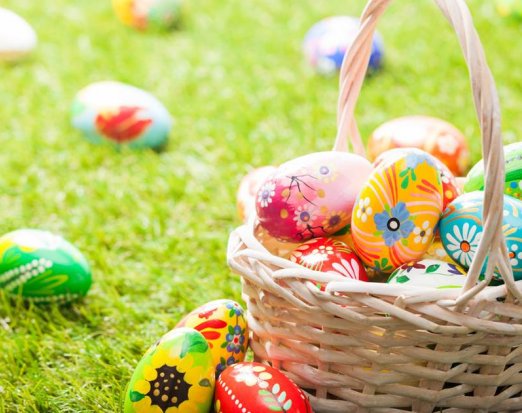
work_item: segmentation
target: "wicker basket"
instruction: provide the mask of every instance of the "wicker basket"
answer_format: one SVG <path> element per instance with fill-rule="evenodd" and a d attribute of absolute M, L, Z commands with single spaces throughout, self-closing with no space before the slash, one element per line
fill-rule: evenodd
<path fill-rule="evenodd" d="M 502 216 L 504 165 L 500 127 L 499 103 L 495 86 L 469 12 L 464 0 L 435 0 L 457 33 L 469 69 L 475 104 L 481 129 L 486 176 L 483 237 L 462 290 L 441 290 L 347 280 L 341 281 L 334 276 L 309 270 L 269 253 L 253 236 L 254 223 L 240 227 L 231 234 L 228 249 L 229 266 L 242 277 L 243 295 L 248 307 L 248 322 L 252 332 L 251 345 L 257 359 L 269 363 L 282 370 L 309 394 L 315 412 L 502 412 L 522 412 L 522 282 L 514 282 L 501 228 Z M 334 150 L 348 150 L 346 136 L 350 136 L 354 151 L 362 155 L 364 151 L 353 115 L 355 104 L 363 82 L 371 47 L 371 40 L 377 21 L 391 0 L 370 0 L 361 18 L 360 33 L 345 57 L 340 77 L 338 132 Z M 487 287 L 496 267 L 506 283 L 496 287 Z M 485 281 L 478 282 L 479 273 L 487 256 L 489 260 Z M 328 283 L 326 291 L 319 291 L 310 280 Z"/>

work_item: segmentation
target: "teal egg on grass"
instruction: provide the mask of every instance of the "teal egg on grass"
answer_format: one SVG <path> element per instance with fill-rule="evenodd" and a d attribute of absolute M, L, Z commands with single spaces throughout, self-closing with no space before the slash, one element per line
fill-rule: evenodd
<path fill-rule="evenodd" d="M 25 299 L 38 303 L 67 302 L 86 296 L 92 282 L 91 270 L 84 256 L 78 249 L 61 237 L 46 231 L 34 229 L 21 229 L 6 234 L 0 238 L 0 288 L 12 295 L 20 295 Z"/>
<path fill-rule="evenodd" d="M 475 255 L 483 233 L 483 216 L 484 192 L 476 191 L 464 194 L 455 199 L 446 209 L 440 222 L 440 236 L 444 247 L 449 256 L 456 262 L 468 270 Z M 503 221 L 502 227 L 498 229 L 503 231 L 505 238 L 515 279 L 522 280 L 522 201 L 504 194 Z M 482 270 L 484 272 L 486 268 L 487 260 Z"/>
<path fill-rule="evenodd" d="M 81 131 L 88 140 L 95 144 L 109 143 L 116 147 L 125 146 L 135 149 L 149 148 L 157 150 L 162 149 L 167 143 L 172 124 L 172 118 L 162 103 L 151 94 L 133 86 L 113 81 L 105 81 L 91 84 L 77 93 L 72 106 L 72 123 L 75 128 Z"/>

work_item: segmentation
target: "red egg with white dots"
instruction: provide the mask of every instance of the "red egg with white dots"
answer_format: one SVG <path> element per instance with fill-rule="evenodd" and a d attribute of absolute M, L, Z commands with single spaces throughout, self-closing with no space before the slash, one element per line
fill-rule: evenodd
<path fill-rule="evenodd" d="M 349 278 L 362 281 L 368 281 L 368 276 L 360 260 L 354 252 L 344 243 L 338 240 L 323 237 L 310 240 L 299 246 L 293 251 L 290 257 L 291 261 L 315 271 L 319 271 L 327 273 L 335 273 L 343 276 Z M 317 284 L 323 291 L 325 286 L 321 284 Z"/>
<path fill-rule="evenodd" d="M 275 238 L 289 242 L 302 242 L 312 238 L 334 235 L 349 224 L 356 197 L 372 170 L 370 162 L 361 156 L 339 151 L 313 153 L 294 159 L 280 166 L 277 171 L 266 180 L 259 190 L 256 201 L 256 209 L 260 224 Z"/>
<path fill-rule="evenodd" d="M 442 210 L 444 211 L 447 205 L 448 205 L 462 193 L 462 191 L 458 183 L 456 178 L 446 165 L 437 158 L 420 149 L 412 148 L 396 148 L 384 152 L 376 158 L 373 164 L 374 168 L 380 167 L 382 165 L 387 165 L 392 163 L 397 159 L 402 156 L 409 153 L 421 153 L 425 156 L 429 156 L 439 171 L 439 174 L 441 178 L 443 194 L 443 206 Z"/>
<path fill-rule="evenodd" d="M 282 372 L 268 365 L 254 362 L 242 362 L 229 367 L 223 371 L 216 384 L 214 409 L 216 413 L 271 413 L 276 412 L 299 413 L 313 413 L 309 400 L 302 390 Z"/>

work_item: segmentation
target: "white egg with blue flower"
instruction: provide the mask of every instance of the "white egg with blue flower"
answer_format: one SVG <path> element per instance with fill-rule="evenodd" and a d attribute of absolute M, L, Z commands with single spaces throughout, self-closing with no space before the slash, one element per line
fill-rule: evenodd
<path fill-rule="evenodd" d="M 469 268 L 476 253 L 483 234 L 483 215 L 484 191 L 475 191 L 460 196 L 451 203 L 446 209 L 440 223 L 440 235 L 444 247 L 450 257 L 465 268 Z M 512 268 L 516 280 L 522 280 L 522 202 L 508 195 L 504 195 L 503 217 L 502 230 L 504 234 Z M 487 265 L 487 260 L 483 267 L 483 273 Z"/>

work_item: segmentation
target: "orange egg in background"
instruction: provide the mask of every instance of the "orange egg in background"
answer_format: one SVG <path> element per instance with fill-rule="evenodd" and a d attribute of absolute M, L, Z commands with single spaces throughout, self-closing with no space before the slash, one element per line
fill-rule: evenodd
<path fill-rule="evenodd" d="M 444 163 L 455 176 L 462 176 L 468 171 L 470 156 L 467 141 L 463 134 L 456 127 L 445 121 L 434 117 L 424 116 L 404 116 L 384 123 L 373 132 L 368 141 L 368 156 L 371 161 L 375 160 L 381 153 L 390 149 L 412 147 L 424 150 L 437 158 Z"/>

